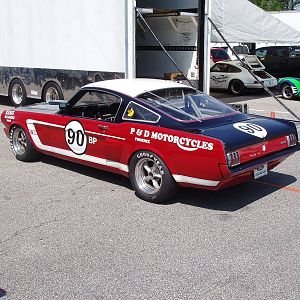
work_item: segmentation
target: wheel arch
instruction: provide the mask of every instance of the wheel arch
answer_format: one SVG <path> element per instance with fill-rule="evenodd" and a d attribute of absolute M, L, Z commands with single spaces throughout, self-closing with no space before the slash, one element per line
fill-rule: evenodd
<path fill-rule="evenodd" d="M 239 81 L 243 83 L 244 84 L 245 84 L 244 80 L 243 80 L 240 78 L 233 77 L 235 78 L 231 78 L 229 81 L 228 86 L 229 89 L 231 83 L 234 81 Z"/>
<path fill-rule="evenodd" d="M 153 150 L 155 149 L 139 148 L 141 149 L 135 149 L 129 154 L 128 152 L 127 159 L 126 157 L 125 162 L 128 166 L 128 168 L 133 157 L 137 152 L 146 151 L 151 152 L 159 157 L 164 163 L 172 175 L 172 170 L 171 170 L 169 165 L 167 161 L 165 156 L 161 151 L 157 151 L 157 149 Z"/>
<path fill-rule="evenodd" d="M 31 135 L 27 126 L 24 126 L 24 124 L 20 124 L 22 123 L 15 121 L 17 122 L 15 122 L 11 124 L 10 125 L 8 129 L 8 135 L 10 135 L 11 130 L 15 127 L 19 127 L 25 130 L 28 135 L 28 137 L 29 137 L 32 144 L 36 150 L 39 150 L 35 144 L 33 140 Z"/>
<path fill-rule="evenodd" d="M 8 95 L 9 93 L 11 88 L 14 81 L 16 80 L 20 80 L 24 86 L 27 94 L 28 96 L 28 92 L 27 87 L 22 79 L 18 76 L 14 76 L 10 81 L 8 87 Z"/>

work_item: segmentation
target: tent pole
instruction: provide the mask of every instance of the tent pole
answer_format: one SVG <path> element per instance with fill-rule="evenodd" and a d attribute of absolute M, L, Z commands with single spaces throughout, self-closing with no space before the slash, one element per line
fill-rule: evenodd
<path fill-rule="evenodd" d="M 205 14 L 204 29 L 205 30 L 204 35 L 204 65 L 203 63 L 204 69 L 204 93 L 210 94 L 210 58 L 211 38 L 211 22 L 210 24 L 209 19 L 211 16 L 211 1 L 213 0 L 206 0 L 205 10 Z"/>
<path fill-rule="evenodd" d="M 205 0 L 198 0 L 198 29 L 197 48 L 198 68 L 199 73 L 198 78 L 198 88 L 199 90 L 204 91 L 204 71 L 205 73 L 204 66 L 204 61 L 205 59 L 204 54 L 204 50 L 205 44 L 204 46 L 205 38 L 205 30 L 204 26 L 205 22 Z"/>

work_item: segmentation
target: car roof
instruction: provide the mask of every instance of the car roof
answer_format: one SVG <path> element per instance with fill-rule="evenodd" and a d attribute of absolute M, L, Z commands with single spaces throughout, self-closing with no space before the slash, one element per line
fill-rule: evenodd
<path fill-rule="evenodd" d="M 229 60 L 231 61 L 221 61 L 214 63 L 217 64 L 226 64 L 235 66 L 240 67 L 242 66 L 240 62 L 241 61 L 236 60 L 236 61 Z"/>
<path fill-rule="evenodd" d="M 138 78 L 136 79 L 118 79 L 108 80 L 96 82 L 83 86 L 82 88 L 90 88 L 88 87 L 108 89 L 114 91 L 133 97 L 135 97 L 148 91 L 152 91 L 169 88 L 188 88 L 195 89 L 191 87 L 180 83 L 172 81 L 167 80 L 153 79 Z"/>

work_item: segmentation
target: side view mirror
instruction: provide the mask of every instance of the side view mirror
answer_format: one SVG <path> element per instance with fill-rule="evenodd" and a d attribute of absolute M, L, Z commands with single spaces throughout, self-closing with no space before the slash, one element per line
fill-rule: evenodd
<path fill-rule="evenodd" d="M 51 101 L 47 104 L 52 105 L 58 105 L 60 109 L 65 109 L 67 106 L 67 102 L 63 100 L 53 100 L 55 101 Z"/>
<path fill-rule="evenodd" d="M 60 103 L 59 104 L 59 108 L 62 110 L 66 109 L 67 105 L 67 102 L 62 102 Z"/>

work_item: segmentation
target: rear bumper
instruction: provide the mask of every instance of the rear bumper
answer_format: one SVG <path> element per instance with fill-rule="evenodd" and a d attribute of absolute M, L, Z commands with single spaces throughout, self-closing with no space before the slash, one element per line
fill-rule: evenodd
<path fill-rule="evenodd" d="M 253 83 L 249 84 L 246 83 L 243 85 L 247 88 L 252 89 L 263 89 L 263 86 L 261 84 L 257 83 Z M 277 82 L 272 82 L 274 83 L 266 84 L 264 85 L 269 88 L 273 88 L 273 87 L 277 86 Z"/>
<path fill-rule="evenodd" d="M 230 169 L 229 176 L 236 175 L 240 173 L 245 172 L 250 169 L 251 170 L 253 170 L 259 166 L 263 164 L 272 162 L 272 161 L 284 158 L 284 159 L 289 156 L 300 150 L 300 145 L 299 143 L 295 146 L 287 149 L 261 158 L 242 165 L 231 168 Z M 222 174 L 226 176 L 223 177 L 227 177 L 225 174 Z M 226 168 L 228 170 L 227 165 Z"/>
<path fill-rule="evenodd" d="M 223 188 L 238 184 L 247 181 L 254 179 L 254 170 L 262 165 L 267 164 L 268 166 L 268 170 L 271 170 L 288 157 L 296 152 L 300 150 L 300 145 L 298 144 L 293 147 L 261 158 L 242 165 L 228 169 L 227 165 L 223 165 L 220 167 L 223 178 L 215 189 L 216 190 L 223 189 Z"/>
<path fill-rule="evenodd" d="M 254 179 L 254 170 L 262 165 L 267 163 L 268 167 L 268 170 L 271 170 L 291 155 L 300 150 L 300 144 L 280 152 L 270 155 L 236 167 L 229 169 L 227 165 L 221 165 L 220 169 L 222 177 L 219 181 L 212 181 L 216 184 L 208 185 L 202 185 L 201 182 L 195 185 L 196 182 L 183 183 L 182 181 L 180 184 L 181 186 L 201 188 L 202 189 L 213 190 L 217 191 L 218 190 L 245 182 Z"/>

